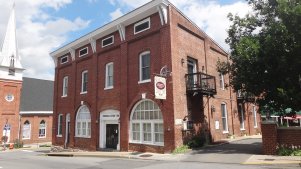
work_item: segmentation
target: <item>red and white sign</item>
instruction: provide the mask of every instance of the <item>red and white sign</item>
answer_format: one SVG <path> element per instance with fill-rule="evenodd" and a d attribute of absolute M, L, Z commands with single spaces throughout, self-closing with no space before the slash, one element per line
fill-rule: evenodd
<path fill-rule="evenodd" d="M 166 99 L 166 79 L 164 77 L 156 76 L 154 78 L 155 94 L 155 98 L 158 99 Z"/>

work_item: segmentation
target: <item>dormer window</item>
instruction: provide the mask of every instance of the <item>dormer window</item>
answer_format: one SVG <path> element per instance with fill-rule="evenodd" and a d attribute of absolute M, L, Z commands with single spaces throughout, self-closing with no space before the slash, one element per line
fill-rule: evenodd
<path fill-rule="evenodd" d="M 149 29 L 150 29 L 150 18 L 146 18 L 148 19 L 145 19 L 139 22 L 134 25 L 134 34 L 137 34 Z"/>
<path fill-rule="evenodd" d="M 65 56 L 61 57 L 61 64 L 67 63 L 68 61 L 68 56 Z"/>
<path fill-rule="evenodd" d="M 105 47 L 110 45 L 114 43 L 114 36 L 113 35 L 109 37 L 102 40 L 102 47 Z"/>
<path fill-rule="evenodd" d="M 88 54 L 88 47 L 86 47 L 82 49 L 79 51 L 79 57 L 81 57 Z"/>

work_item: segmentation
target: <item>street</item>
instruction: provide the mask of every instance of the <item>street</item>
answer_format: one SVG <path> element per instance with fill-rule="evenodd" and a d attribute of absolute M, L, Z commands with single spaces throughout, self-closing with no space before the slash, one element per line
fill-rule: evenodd
<path fill-rule="evenodd" d="M 291 169 L 296 168 L 300 169 L 300 166 L 298 164 L 276 165 L 247 165 L 232 163 L 211 162 L 181 161 L 164 161 L 152 160 L 130 159 L 106 158 L 84 157 L 53 157 L 45 156 L 43 152 L 38 152 L 26 150 L 19 150 L 13 151 L 0 152 L 0 168 L 3 169 L 164 169 L 201 169 L 212 169 L 210 168 L 218 169 L 222 169 L 226 168 L 233 169 L 238 169 L 242 168 L 251 169 L 275 169 L 286 168 Z"/>

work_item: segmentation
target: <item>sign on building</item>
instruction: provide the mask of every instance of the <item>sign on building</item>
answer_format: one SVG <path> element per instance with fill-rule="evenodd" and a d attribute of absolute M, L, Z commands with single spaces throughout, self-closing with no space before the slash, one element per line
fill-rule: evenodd
<path fill-rule="evenodd" d="M 155 94 L 155 98 L 158 99 L 166 99 L 166 78 L 158 76 L 155 76 L 154 79 Z"/>

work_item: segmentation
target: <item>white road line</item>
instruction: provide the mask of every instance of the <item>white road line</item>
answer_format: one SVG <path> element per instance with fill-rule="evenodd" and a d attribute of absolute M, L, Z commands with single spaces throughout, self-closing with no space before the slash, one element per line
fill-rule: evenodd
<path fill-rule="evenodd" d="M 34 151 L 28 150 L 21 150 L 24 152 L 32 152 Z"/>

